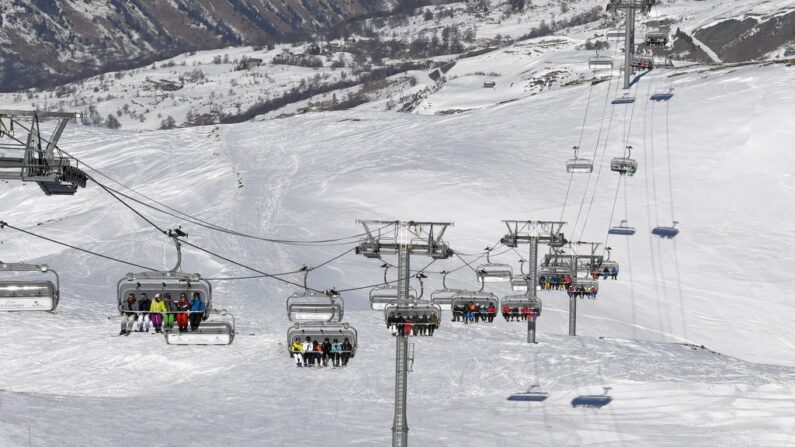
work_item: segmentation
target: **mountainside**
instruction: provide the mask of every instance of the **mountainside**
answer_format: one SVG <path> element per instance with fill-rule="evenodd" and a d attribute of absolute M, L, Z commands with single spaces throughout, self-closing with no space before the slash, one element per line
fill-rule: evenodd
<path fill-rule="evenodd" d="M 9 91 L 39 85 L 54 85 L 97 73 L 137 66 L 188 51 L 247 44 L 260 45 L 306 37 L 324 27 L 341 23 L 350 18 L 385 11 L 394 6 L 392 0 L 198 0 L 174 0 L 170 1 L 148 0 L 0 0 L 0 56 L 3 62 L 0 68 L 0 91 Z"/>

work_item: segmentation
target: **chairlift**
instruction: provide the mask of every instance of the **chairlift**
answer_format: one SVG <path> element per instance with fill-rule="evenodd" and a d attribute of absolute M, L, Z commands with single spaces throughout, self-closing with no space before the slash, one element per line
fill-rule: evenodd
<path fill-rule="evenodd" d="M 512 313 L 514 309 L 521 309 L 528 308 L 532 311 L 532 315 L 536 318 L 540 316 L 542 309 L 542 300 L 530 292 L 525 294 L 507 295 L 500 300 L 500 310 L 507 306 Z M 518 318 L 512 319 L 508 318 L 508 322 L 515 321 L 525 321 Z"/>
<path fill-rule="evenodd" d="M 430 296 L 430 300 L 431 304 L 439 306 L 443 310 L 451 310 L 453 299 L 463 289 L 448 289 L 446 285 L 446 278 L 449 272 L 442 272 L 443 278 L 442 280 L 443 284 L 443 289 L 432 292 Z"/>
<path fill-rule="evenodd" d="M 400 298 L 399 294 L 399 290 L 396 284 L 395 285 L 389 284 L 387 277 L 387 273 L 390 266 L 387 264 L 383 264 L 381 268 L 384 268 L 384 284 L 376 287 L 371 290 L 369 294 L 369 299 L 372 310 L 384 310 L 388 304 L 396 304 Z M 417 300 L 417 294 L 415 289 L 409 287 L 408 292 L 408 300 L 413 301 Z"/>
<path fill-rule="evenodd" d="M 512 267 L 510 265 L 502 263 L 490 263 L 490 253 L 491 249 L 487 246 L 486 251 L 486 263 L 478 266 L 477 271 L 483 282 L 508 282 L 512 279 L 513 273 Z"/>
<path fill-rule="evenodd" d="M 653 31 L 647 32 L 644 37 L 644 41 L 647 46 L 652 47 L 663 47 L 667 45 L 668 41 L 668 34 L 667 32 L 656 30 L 658 31 Z"/>
<path fill-rule="evenodd" d="M 617 172 L 621 175 L 625 175 L 633 176 L 636 172 L 638 168 L 638 164 L 637 161 L 631 158 L 631 154 L 632 146 L 626 146 L 625 156 L 612 158 L 610 166 L 612 172 Z"/>
<path fill-rule="evenodd" d="M 199 293 L 199 298 L 203 301 L 207 312 L 212 310 L 212 285 L 197 273 L 191 274 L 169 271 L 167 272 L 155 272 L 129 273 L 117 283 L 117 296 L 120 315 L 124 312 L 123 307 L 128 296 L 133 295 L 138 301 L 144 293 L 151 299 L 156 294 L 166 295 L 170 294 L 176 302 L 183 292 L 190 300 L 195 293 Z"/>
<path fill-rule="evenodd" d="M 511 282 L 511 287 L 513 291 L 522 292 L 527 291 L 529 286 L 529 280 L 528 276 L 524 273 L 524 266 L 525 260 L 521 258 L 520 263 L 520 269 L 521 277 L 512 277 Z"/>
<path fill-rule="evenodd" d="M 591 173 L 593 170 L 593 163 L 590 159 L 582 158 L 578 157 L 579 146 L 573 146 L 574 154 L 574 158 L 568 160 L 566 164 L 566 169 L 568 173 Z"/>
<path fill-rule="evenodd" d="M 670 227 L 662 226 L 658 226 L 653 229 L 652 234 L 660 237 L 666 239 L 671 239 L 677 236 L 679 232 L 679 229 L 675 228 L 678 223 L 676 220 Z"/>
<path fill-rule="evenodd" d="M 638 55 L 633 57 L 630 64 L 633 69 L 642 70 L 650 70 L 654 68 L 654 58 L 655 57 L 651 56 Z"/>
<path fill-rule="evenodd" d="M 583 298 L 586 296 L 590 297 L 591 293 L 593 293 L 594 297 L 598 294 L 599 288 L 599 284 L 598 280 L 593 279 L 589 278 L 573 278 L 570 293 L 572 290 L 576 297 Z"/>
<path fill-rule="evenodd" d="M 511 401 L 541 402 L 545 401 L 549 395 L 547 392 L 540 391 L 540 388 L 538 384 L 534 384 L 525 392 L 517 393 L 510 395 L 506 400 Z"/>
<path fill-rule="evenodd" d="M 629 93 L 624 93 L 620 98 L 616 98 L 611 101 L 611 104 L 615 105 L 626 104 L 631 104 L 635 102 L 635 97 L 630 95 Z"/>
<path fill-rule="evenodd" d="M 575 276 L 570 266 L 565 266 L 543 265 L 538 267 L 537 274 L 539 284 L 543 289 L 543 284 L 548 281 L 561 285 L 565 284 L 566 278 L 572 278 Z"/>
<path fill-rule="evenodd" d="M 597 50 L 596 56 L 588 58 L 588 63 L 589 69 L 594 70 L 603 69 L 607 68 L 612 69 L 613 67 L 613 59 L 609 56 L 599 56 L 598 52 Z"/>
<path fill-rule="evenodd" d="M 574 398 L 571 402 L 572 407 L 600 408 L 610 403 L 613 399 L 608 394 L 610 387 L 604 387 L 604 391 L 602 395 L 584 395 Z"/>
<path fill-rule="evenodd" d="M 0 280 L 0 311 L 55 311 L 59 302 L 60 285 L 59 276 L 56 271 L 51 269 L 46 265 L 39 265 L 19 263 L 0 263 L 0 273 L 24 272 L 38 272 L 42 274 L 50 273 L 55 276 L 55 281 L 26 279 L 16 279 Z"/>
<path fill-rule="evenodd" d="M 474 304 L 477 308 L 479 313 L 480 306 L 490 307 L 488 306 L 493 306 L 495 310 L 494 317 L 499 309 L 500 302 L 496 295 L 490 292 L 486 292 L 482 291 L 463 291 L 456 295 L 453 300 L 453 308 L 463 308 L 465 311 L 469 304 Z"/>
<path fill-rule="evenodd" d="M 622 220 L 619 225 L 611 227 L 608 231 L 608 234 L 613 235 L 618 235 L 631 236 L 635 234 L 636 230 L 633 226 L 628 226 L 626 220 Z"/>
<path fill-rule="evenodd" d="M 344 302 L 341 296 L 333 290 L 323 293 L 309 290 L 307 283 L 308 275 L 311 269 L 305 266 L 300 270 L 304 272 L 303 291 L 294 293 L 288 298 L 286 303 L 288 318 L 291 322 L 304 321 L 342 321 L 344 310 Z"/>
<path fill-rule="evenodd" d="M 352 347 L 350 354 L 351 358 L 355 356 L 358 346 L 358 334 L 355 328 L 347 323 L 335 322 L 298 322 L 288 329 L 287 336 L 287 349 L 291 356 L 290 347 L 298 338 L 302 343 L 308 337 L 313 341 L 323 342 L 325 338 L 336 339 L 341 343 L 346 339 L 351 343 Z"/>
<path fill-rule="evenodd" d="M 663 101 L 667 101 L 673 97 L 673 88 L 672 88 L 667 91 L 656 92 L 652 95 L 650 96 L 650 100 L 658 101 L 659 102 Z"/>
<path fill-rule="evenodd" d="M 390 304 L 385 307 L 384 312 L 384 320 L 388 327 L 390 316 L 409 318 L 416 323 L 416 319 L 422 317 L 426 317 L 430 318 L 432 314 L 436 316 L 436 323 L 435 328 L 438 328 L 440 324 L 442 316 L 442 309 L 438 305 L 414 302 L 412 303 Z"/>
<path fill-rule="evenodd" d="M 228 345 L 232 344 L 235 336 L 235 320 L 233 315 L 225 310 L 206 313 L 208 319 L 202 322 L 195 331 L 182 332 L 178 331 L 164 331 L 164 336 L 167 344 L 172 345 Z"/>

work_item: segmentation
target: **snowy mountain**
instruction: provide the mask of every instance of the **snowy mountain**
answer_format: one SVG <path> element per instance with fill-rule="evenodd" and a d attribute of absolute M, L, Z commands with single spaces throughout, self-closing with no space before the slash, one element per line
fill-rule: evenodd
<path fill-rule="evenodd" d="M 585 24 L 558 35 L 522 40 L 480 55 L 460 59 L 445 72 L 446 81 L 391 82 L 403 76 L 427 77 L 429 70 L 412 70 L 388 78 L 394 101 L 407 92 L 417 93 L 412 114 L 387 109 L 388 93 L 346 111 L 324 111 L 299 102 L 246 122 L 156 130 L 123 115 L 121 130 L 70 124 L 60 146 L 89 166 L 139 192 L 131 191 L 101 176 L 96 179 L 152 206 L 152 199 L 212 223 L 250 234 L 288 240 L 334 239 L 361 233 L 359 218 L 443 220 L 455 222 L 444 237 L 461 254 L 478 253 L 505 235 L 502 219 L 563 219 L 568 239 L 607 243 L 622 268 L 617 281 L 602 281 L 598 299 L 579 302 L 577 337 L 568 337 L 568 299 L 563 292 L 540 291 L 545 309 L 538 323 L 539 345 L 526 344 L 524 324 L 498 321 L 493 326 L 452 324 L 447 313 L 435 337 L 416 337 L 414 371 L 409 376 L 408 420 L 411 444 L 472 445 L 743 445 L 786 446 L 795 443 L 795 361 L 792 332 L 795 248 L 788 230 L 795 223 L 793 155 L 787 143 L 795 139 L 795 65 L 781 54 L 769 60 L 742 64 L 684 62 L 642 74 L 631 89 L 635 105 L 611 105 L 621 93 L 618 70 L 591 72 L 585 60 L 595 53 L 579 48 L 604 29 Z M 0 313 L 0 444 L 5 445 L 336 445 L 381 445 L 389 443 L 394 391 L 394 342 L 385 327 L 382 313 L 368 310 L 367 288 L 345 293 L 345 319 L 359 330 L 359 352 L 346 369 L 297 369 L 287 353 L 285 299 L 298 288 L 269 279 L 213 281 L 215 304 L 235 314 L 238 334 L 233 345 L 222 347 L 175 347 L 148 333 L 117 337 L 116 284 L 131 268 L 7 228 L 0 230 L 0 260 L 47 263 L 62 275 L 62 300 L 56 314 Z M 1 220 L 33 233 L 142 265 L 169 269 L 176 257 L 170 241 L 93 183 L 72 197 L 44 197 L 36 184 L 0 183 Z M 264 272 L 277 273 L 320 264 L 353 248 L 352 244 L 283 245 L 232 236 L 128 202 L 164 229 L 182 225 L 190 242 Z M 210 62 L 218 55 L 239 58 L 255 50 L 239 48 L 179 56 L 174 61 L 203 60 L 208 80 L 148 108 L 177 116 L 171 101 L 206 101 L 216 85 L 265 73 L 279 85 L 298 84 L 313 68 L 266 64 L 249 72 Z M 346 289 L 379 284 L 382 263 L 349 253 L 309 274 L 309 287 Z M 658 13 L 686 18 L 685 33 L 751 8 L 784 11 L 792 2 L 693 2 L 665 2 Z M 254 272 L 187 246 L 182 269 L 211 278 L 246 276 Z M 145 70 L 128 72 L 105 93 L 130 102 Z M 463 266 L 455 257 L 428 265 L 424 294 L 441 288 L 441 271 Z M 623 155 L 626 144 L 639 164 L 637 175 L 621 178 L 609 168 L 611 158 Z M 575 144 L 594 164 L 594 173 L 571 176 L 564 168 Z M 448 277 L 447 287 L 478 288 L 472 271 L 465 267 Z M 657 239 L 649 231 L 677 220 L 682 233 L 674 240 Z M 544 402 L 514 402 L 507 398 L 532 388 L 549 394 Z M 518 266 L 525 249 L 496 251 L 491 260 Z M 625 219 L 639 230 L 633 237 L 607 236 L 607 229 Z M 507 23 L 479 24 L 478 36 L 512 29 Z M 574 406 L 585 396 L 602 396 L 599 409 Z M 649 101 L 650 94 L 674 88 L 669 102 Z M 504 284 L 486 286 L 501 297 L 513 292 Z M 414 257 L 411 267 L 421 269 L 431 260 Z M 316 71 L 338 76 L 351 67 Z M 88 82 L 77 92 L 93 94 Z M 300 283 L 301 273 L 284 277 Z"/>
<path fill-rule="evenodd" d="M 259 0 L 197 1 L 178 0 L 166 1 L 138 0 L 133 1 L 103 0 L 80 1 L 72 0 L 1 0 L 0 8 L 0 56 L 5 61 L 0 69 L 0 90 L 9 91 L 32 86 L 50 86 L 103 72 L 139 66 L 189 51 L 245 44 L 264 45 L 277 41 L 288 41 L 303 38 L 325 27 L 334 26 L 354 17 L 388 12 L 395 6 L 391 0 L 361 0 L 279 1 Z"/>

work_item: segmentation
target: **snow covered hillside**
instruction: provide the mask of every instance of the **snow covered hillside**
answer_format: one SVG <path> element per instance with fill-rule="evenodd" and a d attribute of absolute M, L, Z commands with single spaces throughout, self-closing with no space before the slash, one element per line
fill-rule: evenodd
<path fill-rule="evenodd" d="M 59 142 L 97 180 L 154 207 L 152 199 L 211 223 L 253 235 L 286 240 L 328 240 L 362 233 L 356 219 L 454 221 L 444 238 L 469 261 L 505 235 L 503 219 L 564 220 L 568 240 L 603 242 L 622 267 L 617 281 L 602 281 L 598 299 L 579 301 L 577 337 L 568 337 L 568 299 L 563 292 L 539 291 L 544 303 L 536 346 L 525 343 L 526 325 L 499 321 L 490 326 L 452 324 L 447 312 L 435 337 L 414 337 L 416 360 L 409 381 L 408 420 L 411 444 L 468 445 L 787 446 L 795 444 L 795 269 L 795 244 L 789 230 L 795 225 L 795 125 L 795 64 L 778 53 L 768 61 L 735 65 L 686 63 L 640 75 L 630 91 L 635 104 L 611 105 L 621 95 L 619 71 L 588 71 L 585 40 L 608 29 L 605 23 L 578 25 L 558 34 L 520 41 L 455 63 L 438 84 L 415 68 L 386 78 L 367 103 L 332 113 L 308 104 L 366 87 L 347 87 L 295 102 L 248 122 L 156 130 L 161 118 L 217 108 L 236 109 L 235 100 L 254 105 L 263 88 L 276 97 L 316 74 L 333 83 L 353 74 L 350 67 L 300 67 L 268 63 L 284 50 L 229 49 L 179 56 L 171 63 L 114 76 L 112 88 L 98 78 L 28 101 L 49 109 L 81 107 L 109 94 L 102 116 L 134 100 L 141 103 L 121 115 L 121 130 L 71 124 Z M 344 293 L 346 321 L 359 330 L 359 351 L 346 369 L 298 369 L 287 353 L 285 299 L 298 288 L 267 278 L 213 282 L 214 305 L 235 314 L 238 333 L 232 346 L 167 346 L 159 335 L 135 333 L 119 338 L 116 281 L 135 269 L 7 228 L 0 229 L 0 261 L 46 263 L 61 274 L 61 303 L 56 313 L 0 313 L 0 446 L 214 445 L 388 445 L 393 405 L 395 343 L 384 326 L 383 313 L 369 310 L 368 287 L 382 282 L 381 262 L 354 255 L 351 242 L 299 245 L 276 244 L 213 231 L 132 201 L 128 203 L 161 228 L 182 227 L 191 243 L 268 273 L 290 272 L 342 256 L 308 275 L 312 289 L 361 289 Z M 0 182 L 0 220 L 38 235 L 145 266 L 169 270 L 175 261 L 173 243 L 91 181 L 73 197 L 45 197 L 35 184 Z M 709 2 L 665 1 L 659 12 L 691 33 L 746 14 L 760 19 L 789 13 L 791 2 Z M 478 26 L 478 38 L 513 35 L 561 7 L 550 0 L 500 23 L 501 11 L 465 15 L 463 3 L 452 16 L 385 26 L 399 35 L 437 26 Z M 426 268 L 425 297 L 442 287 L 440 271 L 459 269 L 447 278 L 448 287 L 476 289 L 475 275 L 457 258 L 435 262 L 415 256 L 411 268 Z M 186 245 L 182 268 L 213 279 L 257 274 Z M 191 73 L 202 64 L 204 80 L 187 83 L 172 96 L 134 93 L 149 81 Z M 622 156 L 628 144 L 640 167 L 634 176 L 621 178 L 609 169 L 611 158 Z M 575 145 L 595 164 L 593 174 L 569 175 L 564 167 Z M 518 271 L 523 249 L 496 249 L 491 261 L 509 263 Z M 682 233 L 672 241 L 651 236 L 651 229 L 677 220 Z M 532 388 L 549 394 L 544 402 L 514 402 L 507 398 Z M 607 229 L 625 219 L 639 231 L 633 237 L 607 236 Z M 263 55 L 264 65 L 234 72 L 232 60 Z M 0 96 L 3 107 L 21 108 L 25 92 Z M 408 96 L 415 113 L 399 113 L 387 103 Z M 586 396 L 600 396 L 601 408 L 575 407 Z M 589 0 L 578 2 L 565 18 L 598 5 Z M 650 94 L 674 89 L 669 102 L 649 101 Z M 500 297 L 513 293 L 504 283 L 486 286 Z M 300 284 L 301 273 L 282 277 Z"/>
<path fill-rule="evenodd" d="M 441 442 L 447 445 L 601 444 L 660 445 L 788 445 L 793 441 L 795 376 L 792 335 L 794 274 L 779 267 L 795 260 L 787 229 L 794 221 L 791 140 L 795 69 L 782 63 L 725 69 L 655 70 L 633 87 L 639 99 L 634 106 L 612 106 L 606 101 L 616 96 L 616 81 L 561 88 L 499 106 L 447 117 L 358 111 L 306 115 L 277 120 L 163 131 L 113 131 L 72 125 L 62 140 L 62 147 L 101 171 L 175 208 L 241 231 L 287 239 L 323 239 L 359 233 L 355 218 L 410 218 L 455 221 L 447 236 L 454 249 L 474 253 L 503 236 L 502 218 L 557 219 L 563 214 L 569 239 L 603 241 L 610 223 L 627 217 L 640 231 L 632 238 L 608 240 L 623 269 L 618 281 L 604 283 L 598 299 L 580 303 L 578 338 L 566 337 L 567 300 L 561 292 L 542 292 L 546 310 L 539 322 L 539 346 L 526 346 L 522 324 L 464 328 L 445 322 L 435 338 L 417 339 L 415 372 L 410 375 L 409 423 L 412 442 Z M 162 435 L 130 428 L 130 417 L 143 411 L 151 421 L 187 420 L 173 435 L 193 445 L 330 445 L 337 442 L 379 446 L 388 440 L 392 406 L 393 344 L 377 312 L 367 311 L 366 290 L 346 294 L 346 319 L 360 330 L 360 351 L 347 370 L 298 371 L 286 354 L 284 300 L 293 289 L 265 279 L 217 283 L 214 301 L 237 315 L 239 335 L 231 347 L 172 348 L 150 334 L 116 338 L 115 282 L 130 269 L 6 229 L 1 232 L 3 260 L 47 262 L 63 275 L 63 300 L 57 314 L 1 314 L 0 441 L 14 445 L 86 445 L 147 441 L 156 445 L 168 443 Z M 174 255 L 168 241 L 93 184 L 72 198 L 45 198 L 35 185 L 7 184 L 1 189 L 2 220 L 37 233 L 144 265 L 170 267 Z M 162 227 L 182 224 L 192 242 L 268 272 L 282 272 L 322 262 L 351 247 L 282 247 L 211 232 L 138 207 Z M 379 264 L 350 254 L 310 275 L 310 286 L 348 288 L 380 282 Z M 587 103 L 589 110 L 580 155 L 596 157 L 594 174 L 574 177 L 565 211 L 562 204 L 570 178 L 563 167 L 577 141 Z M 183 269 L 214 277 L 252 273 L 188 248 Z M 618 178 L 607 166 L 628 141 L 641 169 L 615 192 Z M 505 398 L 536 383 L 551 396 L 542 404 L 513 403 Z M 582 395 L 601 394 L 605 386 L 613 400 L 601 409 L 572 408 L 571 400 Z M 674 242 L 652 239 L 649 229 L 679 219 L 682 232 Z M 673 85 L 675 96 L 667 105 L 646 100 L 650 93 Z M 465 268 L 449 278 L 449 286 L 476 287 Z M 334 428 L 303 432 L 307 419 Z M 459 265 L 452 259 L 431 265 L 434 272 Z M 669 125 L 671 177 L 666 150 L 666 107 Z M 721 355 L 673 343 L 703 344 Z M 517 266 L 518 256 L 510 251 L 501 258 Z M 429 288 L 440 288 L 439 275 L 430 275 Z M 669 180 L 673 191 L 675 217 L 670 214 Z M 428 262 L 415 258 L 415 269 Z"/>

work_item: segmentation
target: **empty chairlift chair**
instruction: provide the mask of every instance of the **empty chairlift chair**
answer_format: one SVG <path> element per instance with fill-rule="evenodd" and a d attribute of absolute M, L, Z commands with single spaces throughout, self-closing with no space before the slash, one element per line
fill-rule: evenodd
<path fill-rule="evenodd" d="M 291 322 L 310 321 L 319 321 L 324 322 L 341 321 L 344 313 L 344 301 L 340 295 L 329 293 L 321 293 L 304 290 L 306 291 L 294 293 L 287 300 L 287 310 L 288 318 Z"/>
<path fill-rule="evenodd" d="M 520 292 L 524 292 L 528 290 L 529 282 L 529 277 L 525 274 L 524 270 L 524 266 L 525 260 L 521 258 L 520 263 L 520 271 L 521 275 L 518 277 L 513 277 L 511 280 L 511 287 L 513 291 Z"/>
<path fill-rule="evenodd" d="M 389 305 L 396 304 L 399 298 L 398 287 L 391 285 L 385 284 L 371 289 L 369 296 L 370 305 L 372 310 L 384 310 Z M 408 299 L 413 301 L 417 299 L 416 291 L 412 288 L 409 288 Z"/>
<path fill-rule="evenodd" d="M 667 239 L 671 239 L 677 236 L 680 230 L 675 227 L 679 222 L 674 221 L 672 225 L 668 227 L 666 226 L 658 226 L 653 229 L 651 234 Z"/>
<path fill-rule="evenodd" d="M 19 263 L 0 263 L 0 272 L 3 276 L 10 275 L 8 279 L 0 279 L 0 311 L 55 311 L 59 301 L 59 277 L 56 271 L 52 270 L 46 265 L 38 265 Z M 49 280 L 25 278 L 14 272 L 22 274 L 29 273 L 52 274 L 55 279 L 54 283 Z"/>
<path fill-rule="evenodd" d="M 490 258 L 490 253 L 491 249 L 487 248 L 486 255 L 487 259 L 485 264 L 481 264 L 477 269 L 477 274 L 481 277 L 483 282 L 509 282 L 513 276 L 513 272 L 512 268 L 509 264 L 499 263 L 491 263 Z"/>
<path fill-rule="evenodd" d="M 606 69 L 613 69 L 613 59 L 609 56 L 599 56 L 598 50 L 596 56 L 588 58 L 588 63 L 589 69 L 593 70 Z"/>
<path fill-rule="evenodd" d="M 632 146 L 626 146 L 625 157 L 616 157 L 611 160 L 610 168 L 612 172 L 617 172 L 621 175 L 627 175 L 632 176 L 637 172 L 638 166 L 637 161 L 631 158 L 631 154 Z"/>
<path fill-rule="evenodd" d="M 566 169 L 568 173 L 591 173 L 593 170 L 593 164 L 590 159 L 582 158 L 578 157 L 579 146 L 573 146 L 574 154 L 574 158 L 568 160 L 566 164 Z"/>
<path fill-rule="evenodd" d="M 446 285 L 446 277 L 448 273 L 444 271 L 443 276 L 443 289 L 432 292 L 430 296 L 430 303 L 437 306 L 443 310 L 451 310 L 454 297 L 464 290 L 458 289 L 448 289 Z"/>
<path fill-rule="evenodd" d="M 622 220 L 619 225 L 611 227 L 608 232 L 611 235 L 616 235 L 631 236 L 635 234 L 636 230 L 633 226 L 628 226 L 626 220 Z"/>

